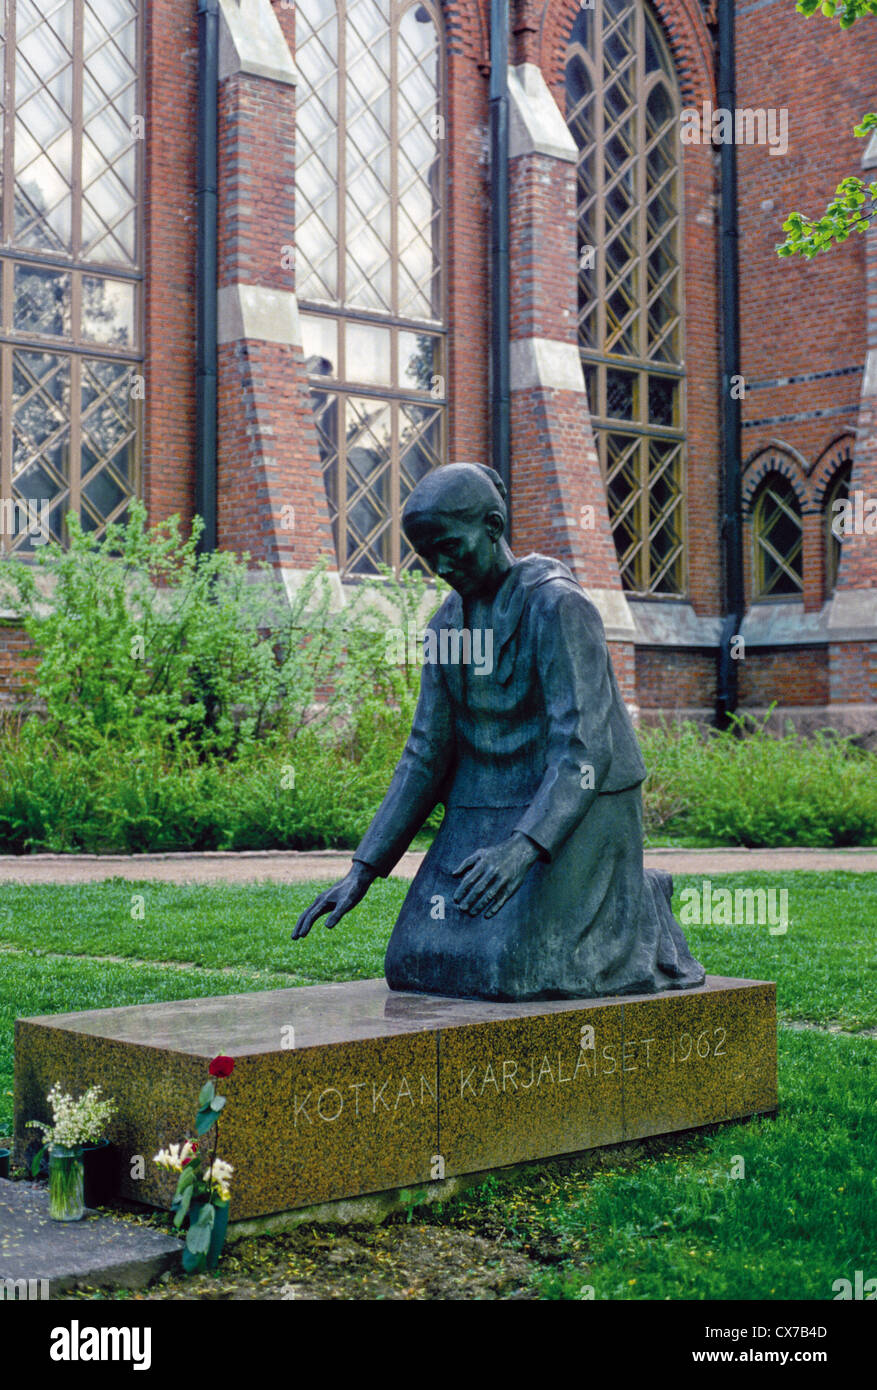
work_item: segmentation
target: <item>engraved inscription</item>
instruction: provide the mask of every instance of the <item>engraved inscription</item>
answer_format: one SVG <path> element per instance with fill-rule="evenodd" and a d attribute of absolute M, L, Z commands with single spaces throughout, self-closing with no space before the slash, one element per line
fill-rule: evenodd
<path fill-rule="evenodd" d="M 293 1098 L 293 1122 L 295 1128 L 320 1122 L 331 1124 L 342 1118 L 360 1118 L 382 1114 L 394 1114 L 436 1103 L 436 1083 L 422 1074 L 412 1081 L 406 1076 L 388 1077 L 382 1082 L 352 1082 L 339 1086 L 314 1087 L 302 1092 L 296 1091 Z"/>

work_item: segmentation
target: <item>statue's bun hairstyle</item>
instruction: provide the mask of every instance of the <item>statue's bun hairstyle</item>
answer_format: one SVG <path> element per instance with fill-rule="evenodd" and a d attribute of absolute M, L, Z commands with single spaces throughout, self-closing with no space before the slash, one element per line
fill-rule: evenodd
<path fill-rule="evenodd" d="M 507 489 L 500 475 L 492 468 L 483 464 L 478 463 L 470 466 L 476 467 L 492 484 L 504 502 L 507 502 Z"/>
<path fill-rule="evenodd" d="M 479 520 L 490 510 L 497 510 L 507 520 L 507 490 L 499 474 L 486 464 L 468 462 L 447 464 L 428 473 L 415 487 L 403 507 L 402 524 L 406 530 L 420 518 L 439 512 L 470 521 Z"/>

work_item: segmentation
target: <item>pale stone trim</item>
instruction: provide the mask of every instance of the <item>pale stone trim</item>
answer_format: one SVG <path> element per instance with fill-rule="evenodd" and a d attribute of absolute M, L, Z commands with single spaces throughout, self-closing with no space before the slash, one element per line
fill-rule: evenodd
<path fill-rule="evenodd" d="M 877 642 L 877 589 L 872 588 L 863 590 L 847 589 L 838 590 L 826 606 L 828 635 L 831 640 L 860 640 Z"/>
<path fill-rule="evenodd" d="M 510 349 L 510 390 L 543 389 L 567 390 L 585 394 L 585 385 L 578 345 L 546 338 L 531 337 L 511 340 Z"/>
<path fill-rule="evenodd" d="M 636 626 L 625 593 L 620 589 L 600 589 L 584 587 L 584 592 L 598 610 L 604 625 L 607 640 L 633 642 L 635 638 Z"/>
<path fill-rule="evenodd" d="M 238 72 L 267 78 L 293 87 L 297 81 L 297 73 L 285 37 L 269 0 L 220 0 L 219 51 L 219 80 Z"/>
<path fill-rule="evenodd" d="M 301 346 L 301 331 L 296 296 L 293 292 L 237 283 L 233 285 L 220 288 L 218 292 L 218 340 L 221 344 L 243 339 L 247 339 Z"/>
<path fill-rule="evenodd" d="M 539 67 L 529 62 L 509 69 L 508 79 L 509 101 L 509 159 L 533 152 L 576 164 L 579 151 Z"/>
<path fill-rule="evenodd" d="M 635 629 L 634 641 L 637 645 L 700 648 L 717 647 L 720 638 L 723 619 L 717 616 L 699 616 L 690 603 L 675 601 L 666 602 L 638 600 L 630 596 L 628 603 Z"/>

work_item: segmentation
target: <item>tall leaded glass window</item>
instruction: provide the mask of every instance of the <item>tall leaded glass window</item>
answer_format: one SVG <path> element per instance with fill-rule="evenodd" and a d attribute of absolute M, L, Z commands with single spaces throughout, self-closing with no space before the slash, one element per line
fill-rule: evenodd
<path fill-rule="evenodd" d="M 792 485 L 780 473 L 770 474 L 762 485 L 753 509 L 754 585 L 756 599 L 767 599 L 800 595 L 803 589 L 803 526 L 800 505 Z"/>
<path fill-rule="evenodd" d="M 304 348 L 323 471 L 340 568 L 347 574 L 374 574 L 380 563 L 403 569 L 419 564 L 400 530 L 400 510 L 413 486 L 445 457 L 444 168 L 443 67 L 439 4 L 434 0 L 300 0 L 296 7 L 297 117 L 296 266 Z"/>
<path fill-rule="evenodd" d="M 685 418 L 681 284 L 681 186 L 678 139 L 680 101 L 671 57 L 656 22 L 643 0 L 601 0 L 596 7 L 579 11 L 567 51 L 566 78 L 567 122 L 578 147 L 579 301 L 579 342 L 623 585 L 633 594 L 679 595 L 685 592 L 684 519 Z"/>
<path fill-rule="evenodd" d="M 36 510 L 48 517 L 50 536 L 62 540 L 65 513 L 78 512 L 85 530 L 101 532 L 109 521 L 121 519 L 137 486 L 138 391 L 141 333 L 141 251 L 139 225 L 142 135 L 140 14 L 137 0 L 6 0 L 0 12 L 0 187 L 2 207 L 0 250 L 0 544 L 24 553 L 46 538 L 24 519 Z"/>

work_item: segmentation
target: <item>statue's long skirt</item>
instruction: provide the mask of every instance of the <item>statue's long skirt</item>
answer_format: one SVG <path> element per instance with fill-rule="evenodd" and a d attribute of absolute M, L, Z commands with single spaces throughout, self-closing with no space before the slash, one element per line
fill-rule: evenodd
<path fill-rule="evenodd" d="M 384 972 L 392 989 L 474 998 L 519 1000 L 650 993 L 696 987 L 704 982 L 704 968 L 693 958 L 670 906 L 672 882 L 668 874 L 643 869 L 641 792 L 639 788 L 599 796 L 551 863 L 534 863 L 520 888 L 493 918 L 463 914 L 453 902 L 461 880 L 453 871 L 474 848 L 499 843 L 511 834 L 525 807 L 450 807 L 406 897 L 388 945 Z"/>

